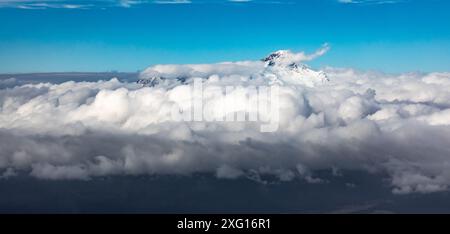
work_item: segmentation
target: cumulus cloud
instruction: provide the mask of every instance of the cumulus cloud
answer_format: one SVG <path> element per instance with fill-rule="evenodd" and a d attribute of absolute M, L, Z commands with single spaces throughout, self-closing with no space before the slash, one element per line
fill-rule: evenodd
<path fill-rule="evenodd" d="M 0 79 L 0 89 L 9 88 L 7 87 L 12 87 L 16 86 L 19 82 L 16 78 L 12 77 L 10 78 L 4 79 Z"/>
<path fill-rule="evenodd" d="M 24 173 L 41 179 L 75 179 L 88 180 L 93 177 L 117 175 L 214 173 L 218 178 L 230 179 L 244 177 L 265 183 L 264 176 L 274 177 L 281 181 L 301 179 L 309 183 L 327 183 L 326 178 L 321 178 L 316 171 L 331 170 L 336 177 L 348 170 L 357 170 L 388 177 L 394 193 L 431 192 L 447 190 L 450 184 L 450 73 L 411 73 L 395 75 L 373 72 L 363 72 L 350 69 L 327 68 L 317 72 L 299 64 L 285 63 L 285 55 L 296 61 L 305 61 L 323 54 L 324 48 L 311 55 L 286 51 L 273 56 L 280 64 L 272 66 L 266 61 L 249 61 L 194 65 L 156 65 L 145 70 L 140 76 L 145 79 L 164 77 L 164 81 L 148 87 L 115 79 L 95 82 L 79 82 L 71 81 L 63 83 L 16 84 L 15 80 L 2 81 L 0 92 L 0 176 L 6 178 Z M 275 84 L 279 86 L 279 127 L 276 132 L 262 133 L 258 121 L 229 122 L 225 121 L 173 121 L 171 115 L 174 102 L 189 108 L 192 104 L 187 97 L 193 78 L 200 78 L 204 89 L 203 101 L 212 111 L 239 112 L 250 95 L 252 87 Z M 213 91 L 231 85 L 240 87 L 229 93 L 235 98 L 227 104 L 224 93 Z M 329 81 L 320 80 L 320 74 L 326 74 Z"/>

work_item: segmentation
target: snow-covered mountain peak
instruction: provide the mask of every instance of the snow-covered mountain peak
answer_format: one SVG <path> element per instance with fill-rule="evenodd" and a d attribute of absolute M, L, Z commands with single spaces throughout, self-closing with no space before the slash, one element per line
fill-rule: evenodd
<path fill-rule="evenodd" d="M 212 64 L 156 65 L 145 69 L 140 75 L 141 79 L 137 82 L 144 86 L 156 86 L 163 85 L 171 87 L 182 84 L 190 83 L 195 78 L 202 78 L 206 80 L 215 76 L 232 83 L 233 79 L 250 80 L 258 79 L 262 83 L 272 84 L 276 83 L 288 85 L 305 85 L 311 87 L 328 81 L 327 75 L 322 71 L 316 71 L 301 62 L 311 60 L 317 54 L 307 55 L 303 52 L 295 53 L 289 50 L 279 50 L 270 54 L 266 57 L 260 60 L 252 61 L 228 62 Z"/>
<path fill-rule="evenodd" d="M 287 66 L 291 64 L 294 64 L 301 60 L 299 56 L 289 50 L 279 50 L 270 54 L 266 57 L 261 60 L 266 63 L 267 66 L 273 66 L 277 65 L 282 66 Z"/>
<path fill-rule="evenodd" d="M 328 77 L 325 72 L 321 71 L 315 71 L 305 64 L 298 62 L 304 60 L 305 55 L 302 53 L 294 53 L 289 50 L 279 50 L 270 54 L 266 57 L 261 60 L 265 63 L 266 68 L 266 72 L 270 72 L 278 76 L 281 80 L 296 84 L 300 83 L 305 84 L 312 86 L 319 81 L 322 82 L 329 81 Z"/>

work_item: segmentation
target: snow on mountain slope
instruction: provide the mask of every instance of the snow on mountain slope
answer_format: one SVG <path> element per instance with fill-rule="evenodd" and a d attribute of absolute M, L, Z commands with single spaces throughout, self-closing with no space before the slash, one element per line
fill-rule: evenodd
<path fill-rule="evenodd" d="M 213 77 L 223 80 L 229 80 L 232 84 L 232 80 L 237 78 L 241 81 L 252 80 L 256 79 L 260 80 L 259 84 L 263 84 L 270 85 L 276 83 L 282 85 L 303 85 L 311 87 L 322 84 L 329 81 L 325 71 L 316 71 L 301 62 L 310 60 L 322 54 L 323 54 L 326 49 L 322 48 L 310 56 L 303 53 L 294 53 L 288 50 L 283 50 L 277 51 L 258 61 L 222 62 L 224 63 L 208 64 L 165 65 L 158 65 L 152 66 L 146 69 L 140 74 L 140 78 L 137 83 L 151 87 L 161 85 L 167 87 L 171 87 L 182 84 L 191 83 L 193 78 L 209 79 Z"/>

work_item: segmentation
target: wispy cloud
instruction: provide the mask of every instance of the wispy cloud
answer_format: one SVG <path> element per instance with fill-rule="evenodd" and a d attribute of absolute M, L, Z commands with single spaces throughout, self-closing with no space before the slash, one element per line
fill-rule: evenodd
<path fill-rule="evenodd" d="M 232 4 L 237 3 L 243 4 L 252 3 L 276 4 L 285 3 L 293 3 L 290 1 L 272 1 L 250 0 L 218 0 L 214 1 L 202 0 L 96 0 L 92 1 L 80 0 L 0 0 L 0 8 L 8 8 L 31 9 L 47 9 L 54 8 L 77 9 L 105 8 L 114 7 L 118 7 L 129 8 L 135 6 L 141 5 L 160 4 L 170 5 L 187 4 L 195 4 L 228 3 Z"/>
<path fill-rule="evenodd" d="M 402 0 L 338 0 L 339 3 L 346 4 L 378 4 L 376 5 L 383 4 L 392 4 L 396 3 L 403 2 Z"/>
<path fill-rule="evenodd" d="M 127 8 L 132 6 L 133 5 L 139 4 L 143 2 L 142 1 L 132 0 L 120 0 L 118 4 L 120 5 L 118 6 L 126 7 L 127 7 Z"/>
<path fill-rule="evenodd" d="M 230 2 L 244 3 L 248 2 L 252 2 L 252 0 L 227 0 Z"/>
<path fill-rule="evenodd" d="M 157 0 L 159 1 L 154 1 L 154 3 L 159 4 L 188 4 L 193 3 L 189 0 Z"/>
<path fill-rule="evenodd" d="M 100 0 L 92 1 L 70 0 L 0 0 L 0 8 L 8 8 L 31 9 L 45 9 L 54 8 L 77 9 L 95 8 L 116 7 L 120 7 L 129 8 L 133 6 L 144 4 L 189 4 L 193 2 L 189 0 Z"/>
<path fill-rule="evenodd" d="M 214 1 L 202 0 L 95 0 L 91 1 L 83 0 L 0 0 L 0 8 L 38 9 L 50 9 L 54 8 L 73 9 L 83 9 L 104 8 L 119 7 L 128 8 L 139 5 L 160 4 L 170 5 L 187 4 L 209 4 L 213 3 L 246 4 L 294 4 L 299 2 L 288 0 L 283 1 L 249 0 L 218 0 Z M 333 0 L 343 4 L 363 4 L 367 5 L 390 4 L 402 2 L 407 0 Z"/>
<path fill-rule="evenodd" d="M 40 0 L 0 0 L 0 8 L 8 8 L 31 9 L 48 9 L 52 8 L 75 9 L 85 9 L 95 7 L 97 2 L 91 1 L 81 1 L 59 0 L 48 0 L 44 1 Z M 103 4 L 107 4 L 106 0 Z"/>

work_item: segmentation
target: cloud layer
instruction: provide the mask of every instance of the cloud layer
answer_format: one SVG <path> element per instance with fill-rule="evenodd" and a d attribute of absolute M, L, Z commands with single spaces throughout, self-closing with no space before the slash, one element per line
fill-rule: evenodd
<path fill-rule="evenodd" d="M 204 90 L 231 85 L 242 86 L 233 93 L 238 101 L 226 107 L 228 111 L 239 111 L 242 96 L 251 86 L 270 85 L 279 77 L 280 93 L 280 125 L 278 131 L 271 133 L 260 133 L 258 122 L 173 122 L 170 115 L 173 103 L 182 103 L 190 87 L 187 83 L 175 85 L 160 84 L 153 87 L 143 87 L 139 84 L 123 82 L 116 79 L 94 82 L 79 82 L 71 81 L 60 84 L 47 83 L 14 85 L 15 79 L 3 80 L 0 87 L 0 173 L 6 178 L 22 173 L 44 179 L 88 179 L 96 176 L 150 174 L 171 174 L 214 173 L 217 177 L 227 179 L 246 177 L 262 182 L 265 175 L 284 181 L 299 179 L 312 183 L 327 183 L 326 178 L 319 178 L 315 172 L 319 170 L 332 170 L 337 177 L 349 169 L 387 176 L 394 193 L 429 192 L 447 190 L 450 185 L 450 73 L 411 73 L 396 75 L 373 72 L 362 72 L 351 69 L 325 68 L 329 82 L 294 82 L 291 74 L 269 69 L 260 61 L 242 61 L 244 62 L 197 65 L 160 65 L 151 67 L 143 73 L 143 77 L 152 77 L 155 71 L 162 73 L 169 79 L 175 79 L 181 75 L 202 78 Z M 219 92 L 205 93 L 204 102 L 216 109 L 223 97 Z M 315 77 L 296 77 L 307 80 Z"/>

